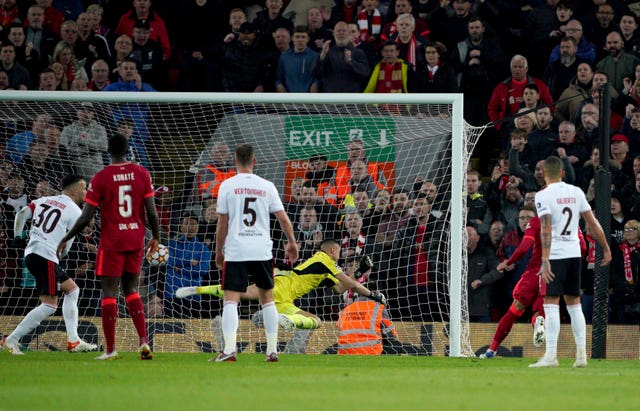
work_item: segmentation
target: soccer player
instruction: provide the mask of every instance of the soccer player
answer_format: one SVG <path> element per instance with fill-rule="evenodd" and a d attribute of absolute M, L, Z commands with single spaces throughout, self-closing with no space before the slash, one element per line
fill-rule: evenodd
<path fill-rule="evenodd" d="M 343 272 L 337 265 L 340 255 L 341 248 L 339 243 L 331 238 L 322 242 L 319 250 L 310 258 L 290 270 L 275 270 L 273 295 L 276 309 L 279 314 L 279 323 L 284 328 L 315 329 L 321 326 L 322 322 L 320 318 L 295 306 L 293 301 L 320 287 L 329 287 L 337 293 L 340 294 L 347 290 L 352 290 L 358 294 L 365 296 L 382 304 L 386 304 L 386 300 L 381 293 L 370 291 L 355 279 Z M 176 295 L 181 298 L 187 297 L 195 294 L 209 294 L 221 298 L 225 295 L 221 285 L 190 287 L 184 287 L 177 290 Z M 259 295 L 256 285 L 251 285 L 240 297 L 247 300 L 257 300 Z M 366 275 L 372 266 L 368 257 L 364 256 L 359 267 L 359 273 Z M 259 315 L 254 315 L 254 322 L 259 323 Z"/>
<path fill-rule="evenodd" d="M 24 246 L 25 240 L 21 237 L 26 220 L 33 219 L 30 231 L 30 238 L 25 250 L 25 262 L 28 269 L 36 277 L 36 286 L 41 304 L 29 312 L 12 333 L 1 341 L 0 345 L 15 355 L 23 355 L 20 349 L 19 340 L 34 329 L 45 319 L 56 312 L 58 300 L 57 282 L 64 295 L 62 310 L 68 337 L 67 351 L 72 352 L 83 352 L 97 349 L 96 344 L 87 343 L 79 338 L 77 330 L 78 324 L 78 307 L 79 287 L 59 265 L 59 259 L 56 253 L 56 246 L 69 227 L 75 223 L 81 213 L 80 209 L 86 192 L 86 183 L 81 175 L 66 175 L 61 182 L 63 192 L 59 195 L 39 198 L 22 208 L 17 214 L 14 222 L 15 244 Z M 67 253 L 72 244 L 71 240 L 63 251 Z"/>
<path fill-rule="evenodd" d="M 236 339 L 239 320 L 238 306 L 242 293 L 246 292 L 250 276 L 257 287 L 258 298 L 262 307 L 267 341 L 267 362 L 278 362 L 277 347 L 278 316 L 273 297 L 273 268 L 272 241 L 270 235 L 270 212 L 275 215 L 288 241 L 286 248 L 286 255 L 293 264 L 298 258 L 298 248 L 291 223 L 285 211 L 275 185 L 271 182 L 252 173 L 256 162 L 253 147 L 243 143 L 236 148 L 234 158 L 238 174 L 222 182 L 219 189 L 217 211 L 219 216 L 216 234 L 217 239 L 215 253 L 216 266 L 222 270 L 222 287 L 225 292 L 222 319 L 222 325 L 224 340 L 224 350 L 213 360 L 217 362 L 236 361 Z"/>
<path fill-rule="evenodd" d="M 540 267 L 541 254 L 540 239 L 540 224 L 534 207 L 525 207 L 520 210 L 519 218 L 528 218 L 526 229 L 522 240 L 518 247 L 508 259 L 500 263 L 497 268 L 499 272 L 510 271 L 514 268 L 515 263 L 519 260 L 533 247 L 532 254 L 525 271 L 513 290 L 513 302 L 509 309 L 500 320 L 490 345 L 486 352 L 480 355 L 480 358 L 493 358 L 502 342 L 510 332 L 514 323 L 522 316 L 527 306 L 532 306 L 534 312 L 532 325 L 534 329 L 533 340 L 535 346 L 540 346 L 544 338 L 544 319 L 542 311 L 542 297 L 540 293 L 538 272 Z"/>
<path fill-rule="evenodd" d="M 119 358 L 115 345 L 115 336 L 116 322 L 118 317 L 116 296 L 120 285 L 126 301 L 129 312 L 139 337 L 139 350 L 142 360 L 151 360 L 153 356 L 148 343 L 144 307 L 137 289 L 144 249 L 145 210 L 152 234 L 152 238 L 146 246 L 149 254 L 158 249 L 159 224 L 154 201 L 154 192 L 149 172 L 142 166 L 125 160 L 128 150 L 127 138 L 121 134 L 115 134 L 108 140 L 108 150 L 112 163 L 100 171 L 93 177 L 88 189 L 82 214 L 58 246 L 58 256 L 67 246 L 67 242 L 82 231 L 90 222 L 97 208 L 101 209 L 101 236 L 96 262 L 96 275 L 101 278 L 102 292 L 101 310 L 103 330 L 106 342 L 106 350 L 96 360 L 110 360 Z"/>
<path fill-rule="evenodd" d="M 546 349 L 544 357 L 528 367 L 557 367 L 557 342 L 560 329 L 559 302 L 560 296 L 564 296 L 577 348 L 574 368 L 587 367 L 586 342 L 586 325 L 580 302 L 581 253 L 578 233 L 580 215 L 584 218 L 589 228 L 603 249 L 603 258 L 600 265 L 608 265 L 611 260 L 611 251 L 602 228 L 596 219 L 581 188 L 562 182 L 564 174 L 562 161 L 557 157 L 551 156 L 544 160 L 543 173 L 547 187 L 536 194 L 535 200 L 541 227 L 541 264 L 539 274 L 546 285 L 546 292 L 543 305 L 546 316 Z"/>

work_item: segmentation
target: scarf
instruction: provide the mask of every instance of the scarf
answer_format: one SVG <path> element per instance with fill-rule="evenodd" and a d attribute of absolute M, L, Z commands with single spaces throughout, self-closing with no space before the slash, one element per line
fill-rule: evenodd
<path fill-rule="evenodd" d="M 366 237 L 364 235 L 361 230 L 358 236 L 357 240 L 357 244 L 355 250 L 355 255 L 358 256 L 363 252 L 366 241 Z M 350 238 L 348 234 L 348 232 L 343 238 L 341 242 L 341 248 L 344 249 L 348 249 L 350 246 Z"/>
<path fill-rule="evenodd" d="M 378 78 L 376 89 L 377 93 L 403 93 L 402 74 L 402 61 L 397 61 L 396 63 L 392 64 L 381 63 Z"/>
<path fill-rule="evenodd" d="M 405 60 L 410 63 L 415 67 L 416 67 L 416 55 L 417 43 L 416 39 L 415 34 L 412 34 L 411 39 L 410 39 L 408 48 L 406 58 Z M 398 36 L 397 41 L 399 44 L 401 41 L 399 37 Z"/>
<path fill-rule="evenodd" d="M 381 15 L 378 9 L 375 9 L 372 16 L 371 21 L 371 27 L 369 30 L 368 15 L 367 10 L 364 10 L 358 14 L 358 26 L 360 30 L 360 39 L 363 41 L 367 41 L 372 35 L 376 35 L 380 34 L 381 30 L 381 21 L 382 23 Z"/>
<path fill-rule="evenodd" d="M 631 266 L 631 253 L 640 247 L 640 242 L 636 242 L 636 243 L 632 245 L 625 241 L 621 244 L 619 246 L 622 251 L 623 255 L 624 271 L 625 279 L 629 285 L 634 283 L 632 267 Z"/>

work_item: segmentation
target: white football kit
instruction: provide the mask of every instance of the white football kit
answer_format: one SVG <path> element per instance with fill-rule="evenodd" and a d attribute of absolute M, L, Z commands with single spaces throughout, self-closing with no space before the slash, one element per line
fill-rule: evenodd
<path fill-rule="evenodd" d="M 228 214 L 228 231 L 224 246 L 225 261 L 239 262 L 244 261 L 264 261 L 273 259 L 272 250 L 273 246 L 270 234 L 270 214 L 285 210 L 273 183 L 254 174 L 246 173 L 241 173 L 222 182 L 219 189 L 217 209 L 218 214 Z"/>
<path fill-rule="evenodd" d="M 552 219 L 552 238 L 550 252 L 550 260 L 554 260 L 581 257 L 580 246 L 580 241 L 578 236 L 579 222 L 582 213 L 592 209 L 586 199 L 584 192 L 578 187 L 561 182 L 551 184 L 541 191 L 536 194 L 535 199 L 537 211 L 539 217 L 550 214 Z"/>
<path fill-rule="evenodd" d="M 81 215 L 81 209 L 69 196 L 63 194 L 55 196 L 43 197 L 35 200 L 28 205 L 32 213 L 31 227 L 29 233 L 30 239 L 28 244 L 25 249 L 25 256 L 34 253 L 55 263 L 59 263 L 57 255 L 57 247 L 63 238 Z M 73 242 L 72 238 L 67 244 L 65 252 L 68 252 Z"/>

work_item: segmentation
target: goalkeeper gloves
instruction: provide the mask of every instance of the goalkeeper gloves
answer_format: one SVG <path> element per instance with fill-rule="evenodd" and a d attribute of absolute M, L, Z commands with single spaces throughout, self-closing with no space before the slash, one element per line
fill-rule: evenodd
<path fill-rule="evenodd" d="M 15 237 L 11 242 L 11 247 L 14 248 L 18 249 L 22 249 L 26 248 L 27 244 L 27 240 L 25 238 L 19 237 Z"/>
<path fill-rule="evenodd" d="M 372 269 L 373 265 L 372 259 L 367 255 L 363 255 L 360 260 L 358 269 L 354 274 L 355 278 L 357 278 L 357 279 L 361 277 L 365 274 Z"/>
<path fill-rule="evenodd" d="M 379 303 L 383 305 L 387 305 L 387 302 L 386 298 L 382 292 L 378 291 L 371 291 L 371 294 L 367 297 L 370 299 Z"/>

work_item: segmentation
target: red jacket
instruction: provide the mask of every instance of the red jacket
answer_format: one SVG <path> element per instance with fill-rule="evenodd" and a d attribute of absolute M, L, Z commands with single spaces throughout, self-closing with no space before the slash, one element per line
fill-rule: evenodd
<path fill-rule="evenodd" d="M 161 17 L 154 11 L 150 11 L 149 14 L 150 35 L 149 40 L 159 43 L 163 51 L 164 60 L 168 60 L 171 54 L 171 45 L 165 23 Z M 124 34 L 132 37 L 133 29 L 137 19 L 134 9 L 121 16 L 115 32 L 117 36 Z"/>
<path fill-rule="evenodd" d="M 494 122 L 498 121 L 505 117 L 513 115 L 521 108 L 522 98 L 522 93 L 514 93 L 515 90 L 511 87 L 512 76 L 508 78 L 496 86 L 488 104 L 488 114 L 491 121 Z M 553 99 L 547 86 L 543 81 L 527 75 L 527 84 L 535 84 L 538 88 L 540 96 L 540 101 L 548 105 L 552 105 Z M 500 129 L 501 124 L 497 123 L 495 128 Z"/>

